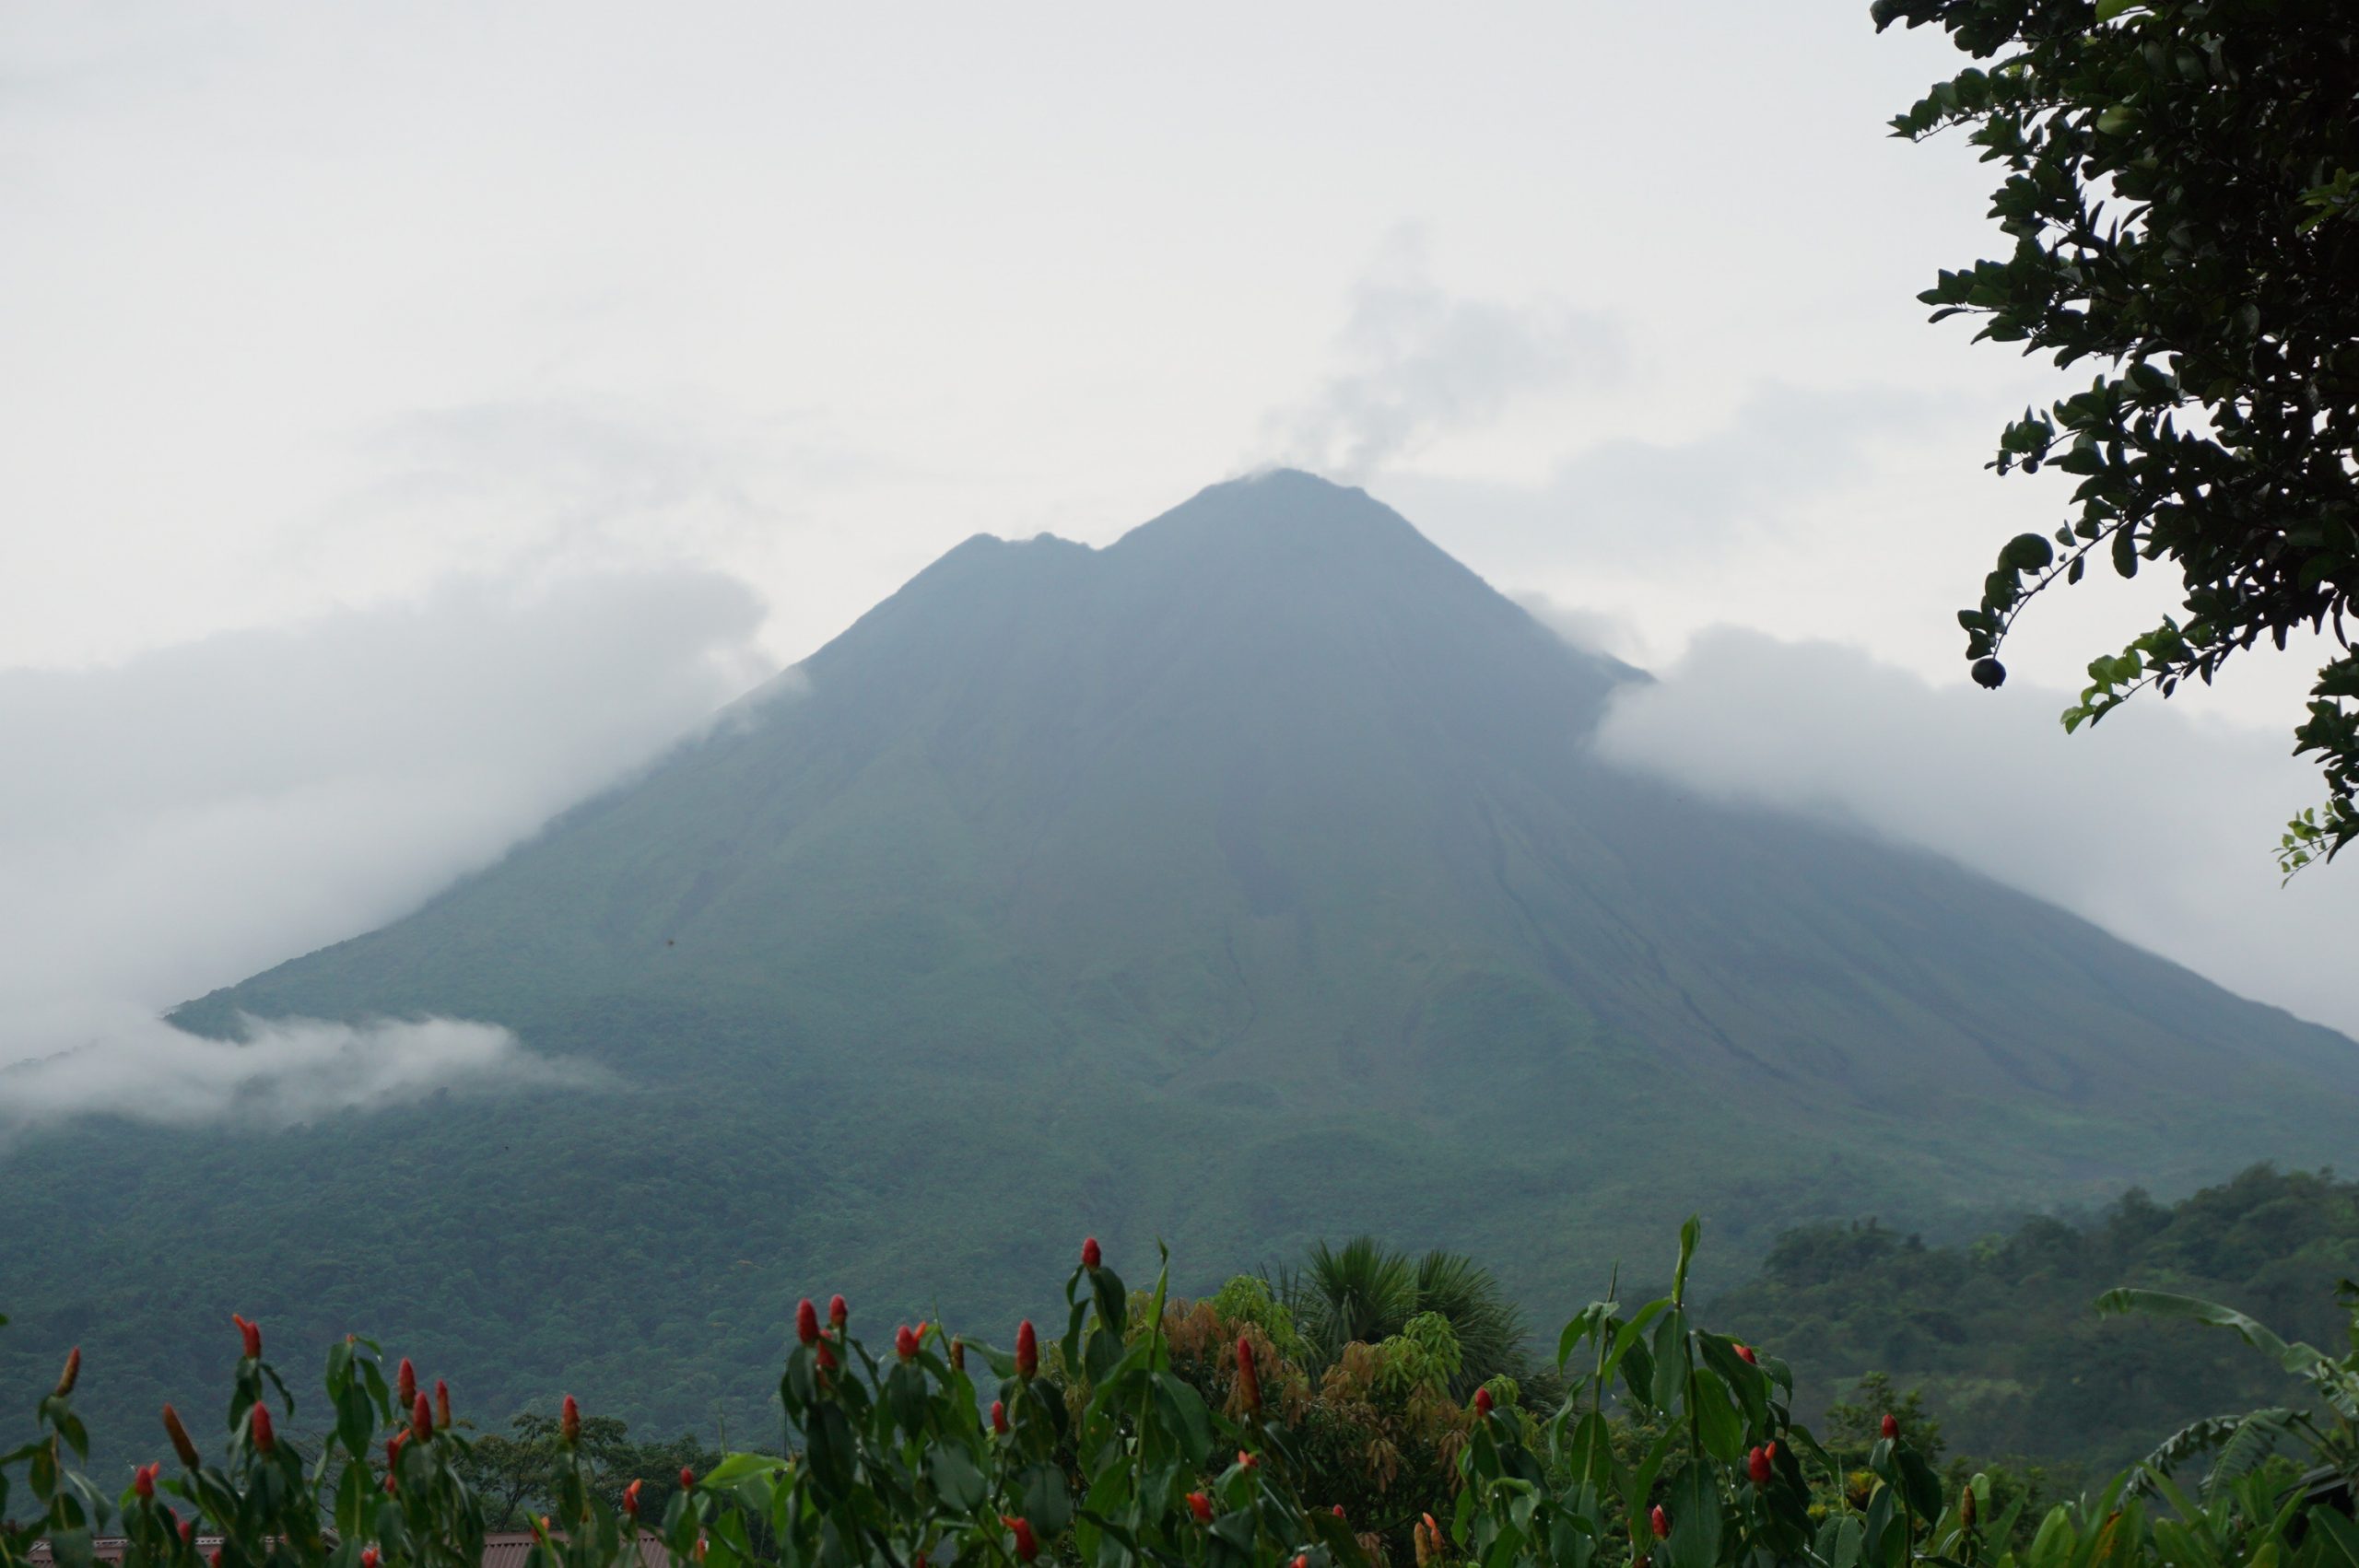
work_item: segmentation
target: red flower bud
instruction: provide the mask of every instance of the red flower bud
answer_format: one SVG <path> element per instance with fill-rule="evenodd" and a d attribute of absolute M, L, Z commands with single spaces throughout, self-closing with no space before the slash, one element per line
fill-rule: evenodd
<path fill-rule="evenodd" d="M 640 1480 L 635 1479 L 625 1488 L 622 1497 L 622 1506 L 625 1514 L 634 1518 L 638 1515 L 640 1504 L 639 1499 L 641 1484 Z"/>
<path fill-rule="evenodd" d="M 155 1483 L 160 1466 L 151 1463 L 138 1468 L 135 1472 L 134 1486 L 135 1493 L 143 1500 L 152 1501 L 155 1494 Z"/>
<path fill-rule="evenodd" d="M 823 1341 L 815 1350 L 815 1363 L 819 1372 L 823 1374 L 834 1370 L 838 1364 L 837 1359 L 828 1344 Z"/>
<path fill-rule="evenodd" d="M 1344 1520 L 1346 1516 L 1345 1510 L 1341 1504 L 1332 1505 L 1332 1512 L 1336 1518 Z"/>
<path fill-rule="evenodd" d="M 1671 1521 L 1665 1510 L 1660 1504 L 1650 1510 L 1649 1522 L 1652 1532 L 1659 1539 L 1667 1539 L 1671 1531 Z"/>
<path fill-rule="evenodd" d="M 258 1323 L 244 1318 L 240 1315 L 232 1314 L 233 1321 L 241 1331 L 243 1355 L 249 1359 L 259 1359 L 261 1352 L 261 1333 Z"/>
<path fill-rule="evenodd" d="M 447 1382 L 439 1378 L 435 1384 L 434 1403 L 434 1424 L 438 1430 L 447 1430 L 452 1424 L 452 1413 Z"/>
<path fill-rule="evenodd" d="M 1014 1534 L 1015 1552 L 1020 1562 L 1028 1562 L 1034 1560 L 1039 1550 L 1029 1522 L 1021 1516 L 1003 1515 L 1002 1522 Z"/>
<path fill-rule="evenodd" d="M 895 1346 L 898 1358 L 904 1362 L 913 1360 L 919 1352 L 919 1335 L 906 1324 L 896 1328 Z"/>
<path fill-rule="evenodd" d="M 839 1331 L 844 1328 L 848 1320 L 848 1305 L 844 1297 L 839 1293 L 831 1298 L 829 1312 L 830 1324 Z"/>
<path fill-rule="evenodd" d="M 249 1430 L 251 1440 L 257 1452 L 266 1455 L 274 1452 L 276 1444 L 272 1420 L 265 1405 L 259 1400 L 252 1407 Z"/>
<path fill-rule="evenodd" d="M 207 1558 L 209 1568 L 221 1568 L 222 1559 L 222 1550 L 218 1546 L 210 1551 Z"/>
<path fill-rule="evenodd" d="M 1209 1497 L 1202 1492 L 1191 1492 L 1187 1496 L 1187 1504 L 1194 1518 L 1201 1524 L 1210 1524 L 1215 1515 Z"/>
<path fill-rule="evenodd" d="M 1241 1402 L 1249 1412 L 1257 1413 L 1262 1410 L 1262 1400 L 1254 1352 L 1250 1340 L 1241 1334 L 1237 1342 L 1238 1376 L 1237 1383 Z"/>
<path fill-rule="evenodd" d="M 1019 1323 L 1015 1349 L 1015 1360 L 1019 1376 L 1028 1381 L 1038 1374 L 1039 1353 L 1036 1331 L 1030 1320 L 1027 1319 Z"/>
<path fill-rule="evenodd" d="M 1081 1256 L 1084 1268 L 1093 1271 L 1101 1267 L 1102 1252 L 1097 1238 L 1091 1236 L 1086 1238 L 1082 1247 Z"/>
<path fill-rule="evenodd" d="M 1754 1348 L 1749 1345 L 1739 1343 L 1735 1348 L 1737 1355 L 1747 1363 L 1757 1364 L 1758 1357 Z"/>
<path fill-rule="evenodd" d="M 683 1467 L 679 1474 L 679 1484 L 682 1491 L 692 1491 L 698 1482 L 692 1469 Z"/>
<path fill-rule="evenodd" d="M 1883 1416 L 1880 1427 L 1881 1435 L 1885 1439 L 1896 1439 L 1899 1434 L 1898 1424 L 1894 1415 L 1887 1413 Z"/>
<path fill-rule="evenodd" d="M 371 1546 L 364 1549 L 360 1561 L 362 1568 L 378 1568 L 380 1555 L 377 1547 Z"/>
<path fill-rule="evenodd" d="M 1767 1457 L 1774 1463 L 1778 1454 L 1778 1445 L 1773 1441 L 1766 1446 L 1765 1452 Z"/>
<path fill-rule="evenodd" d="M 1766 1485 L 1772 1477 L 1772 1462 L 1765 1448 L 1757 1445 L 1750 1450 L 1747 1462 L 1749 1478 L 1756 1487 Z"/>
<path fill-rule="evenodd" d="M 418 1392 L 416 1374 L 413 1363 L 409 1358 L 405 1357 L 398 1364 L 396 1382 L 397 1409 L 408 1410 L 416 1399 Z"/>
<path fill-rule="evenodd" d="M 994 1400 L 991 1406 L 990 1414 L 991 1430 L 997 1435 L 1005 1435 L 1011 1431 L 1003 1401 Z"/>
<path fill-rule="evenodd" d="M 1486 1419 L 1491 1415 L 1494 1406 L 1494 1399 L 1487 1387 L 1478 1387 L 1473 1397 L 1473 1410 L 1478 1419 Z"/>
<path fill-rule="evenodd" d="M 579 1444 L 581 1431 L 581 1418 L 578 1404 L 574 1397 L 569 1394 L 563 1399 L 560 1416 L 560 1435 L 566 1445 L 570 1447 Z"/>
<path fill-rule="evenodd" d="M 389 1472 L 396 1468 L 401 1451 L 410 1439 L 409 1428 L 403 1428 L 386 1442 L 386 1462 Z"/>
<path fill-rule="evenodd" d="M 431 1408 L 426 1396 L 421 1393 L 415 1397 L 411 1410 L 411 1431 L 416 1440 L 422 1443 L 429 1441 L 434 1430 Z"/>
<path fill-rule="evenodd" d="M 807 1346 L 816 1342 L 820 1332 L 816 1308 L 807 1297 L 799 1302 L 796 1313 L 796 1329 L 799 1341 Z"/>
<path fill-rule="evenodd" d="M 181 1521 L 179 1527 L 180 1533 L 183 1543 L 189 1543 L 193 1539 L 194 1523 L 193 1519 Z"/>
<path fill-rule="evenodd" d="M 1291 1568 L 1309 1568 L 1307 1554 L 1298 1554 L 1292 1562 Z"/>
<path fill-rule="evenodd" d="M 1239 1450 L 1237 1456 L 1237 1462 L 1239 1467 L 1248 1469 L 1255 1469 L 1259 1468 L 1260 1462 L 1257 1456 L 1249 1451 Z"/>
<path fill-rule="evenodd" d="M 201 1467 L 201 1458 L 185 1428 L 173 1407 L 168 1402 L 162 1408 L 162 1422 L 178 1457 L 186 1468 L 194 1469 Z"/>
<path fill-rule="evenodd" d="M 76 1346 L 70 1350 L 60 1376 L 53 1389 L 53 1398 L 64 1398 L 72 1393 L 77 1380 L 82 1360 L 80 1348 Z"/>

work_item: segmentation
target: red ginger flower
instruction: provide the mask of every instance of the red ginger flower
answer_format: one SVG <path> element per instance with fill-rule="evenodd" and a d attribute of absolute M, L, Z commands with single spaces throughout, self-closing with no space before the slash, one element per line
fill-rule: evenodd
<path fill-rule="evenodd" d="M 256 1451 L 266 1455 L 275 1451 L 276 1442 L 272 1420 L 266 1406 L 259 1400 L 252 1406 L 250 1418 L 250 1437 Z"/>
<path fill-rule="evenodd" d="M 397 1370 L 396 1389 L 398 1408 L 407 1410 L 415 1401 L 418 1393 L 417 1377 L 413 1363 L 405 1356 L 400 1363 Z"/>
<path fill-rule="evenodd" d="M 377 1548 L 373 1546 L 365 1548 L 360 1559 L 361 1568 L 378 1568 L 380 1555 Z"/>
<path fill-rule="evenodd" d="M 1886 1439 L 1896 1439 L 1899 1434 L 1898 1424 L 1895 1416 L 1889 1412 L 1883 1416 L 1880 1425 L 1881 1435 Z"/>
<path fill-rule="evenodd" d="M 1258 1456 L 1245 1450 L 1239 1450 L 1237 1457 L 1237 1462 L 1239 1467 L 1248 1469 L 1258 1469 L 1260 1463 Z"/>
<path fill-rule="evenodd" d="M 445 1381 L 438 1378 L 435 1386 L 434 1401 L 434 1425 L 439 1430 L 448 1429 L 452 1424 L 452 1413 L 448 1388 Z"/>
<path fill-rule="evenodd" d="M 1747 1363 L 1757 1364 L 1758 1358 L 1755 1349 L 1749 1345 L 1741 1343 L 1735 1346 L 1736 1354 Z"/>
<path fill-rule="evenodd" d="M 1309 1568 L 1307 1554 L 1298 1554 L 1292 1562 L 1291 1568 Z"/>
<path fill-rule="evenodd" d="M 623 1511 L 628 1515 L 634 1518 L 638 1515 L 640 1504 L 639 1499 L 641 1484 L 640 1480 L 635 1479 L 625 1488 L 622 1497 Z"/>
<path fill-rule="evenodd" d="M 386 1459 L 389 1471 L 397 1465 L 400 1453 L 410 1438 L 410 1429 L 403 1428 L 386 1442 Z"/>
<path fill-rule="evenodd" d="M 844 1297 L 839 1293 L 831 1298 L 829 1312 L 830 1324 L 840 1332 L 848 1322 L 848 1305 Z"/>
<path fill-rule="evenodd" d="M 1191 1492 L 1186 1500 L 1192 1515 L 1199 1524 L 1209 1524 L 1215 1515 L 1209 1497 L 1203 1492 Z"/>
<path fill-rule="evenodd" d="M 581 1418 L 578 1404 L 574 1397 L 569 1394 L 563 1399 L 560 1416 L 560 1434 L 567 1446 L 578 1445 L 581 1433 Z"/>
<path fill-rule="evenodd" d="M 1010 1428 L 1003 1401 L 994 1399 L 991 1407 L 990 1419 L 992 1431 L 997 1435 L 1007 1435 Z"/>
<path fill-rule="evenodd" d="M 896 1329 L 895 1346 L 898 1358 L 904 1362 L 913 1360 L 919 1352 L 919 1334 L 904 1324 Z"/>
<path fill-rule="evenodd" d="M 76 1345 L 70 1351 L 53 1391 L 53 1398 L 63 1398 L 71 1394 L 77 1381 L 82 1361 L 82 1352 Z"/>
<path fill-rule="evenodd" d="M 816 1367 L 822 1373 L 833 1370 L 838 1364 L 837 1359 L 828 1344 L 823 1341 L 816 1348 L 815 1356 Z"/>
<path fill-rule="evenodd" d="M 1332 1513 L 1337 1519 L 1344 1519 L 1346 1515 L 1344 1508 L 1342 1504 L 1338 1504 L 1332 1506 Z"/>
<path fill-rule="evenodd" d="M 162 1408 L 162 1421 L 175 1451 L 184 1467 L 194 1469 L 201 1467 L 201 1458 L 185 1428 L 173 1407 L 168 1402 Z"/>
<path fill-rule="evenodd" d="M 693 1491 L 698 1481 L 691 1468 L 683 1467 L 679 1474 L 679 1483 L 682 1491 Z"/>
<path fill-rule="evenodd" d="M 1478 1419 L 1486 1419 L 1491 1415 L 1494 1406 L 1494 1399 L 1487 1387 L 1478 1387 L 1473 1397 L 1473 1409 Z"/>
<path fill-rule="evenodd" d="M 1031 1562 L 1038 1554 L 1039 1547 L 1031 1527 L 1027 1519 L 1014 1515 L 1002 1515 L 1002 1522 L 1014 1535 L 1015 1551 L 1019 1562 Z"/>
<path fill-rule="evenodd" d="M 155 1494 L 155 1482 L 160 1468 L 158 1464 L 151 1463 L 138 1468 L 135 1472 L 134 1488 L 135 1494 L 143 1500 L 152 1501 Z"/>
<path fill-rule="evenodd" d="M 1652 1532 L 1659 1539 L 1667 1539 L 1671 1531 L 1671 1521 L 1665 1510 L 1660 1504 L 1650 1510 L 1649 1522 Z"/>
<path fill-rule="evenodd" d="M 1102 1252 L 1097 1238 L 1090 1236 L 1085 1238 L 1081 1253 L 1082 1263 L 1085 1269 L 1094 1271 L 1100 1268 L 1102 1261 Z"/>
<path fill-rule="evenodd" d="M 807 1346 L 817 1342 L 820 1332 L 816 1308 L 807 1297 L 799 1302 L 796 1313 L 796 1329 L 799 1341 Z"/>
<path fill-rule="evenodd" d="M 1015 1360 L 1019 1376 L 1028 1381 L 1038 1374 L 1039 1353 L 1036 1330 L 1030 1320 L 1026 1318 L 1019 1325 L 1015 1347 Z"/>
<path fill-rule="evenodd" d="M 248 1359 L 259 1359 L 261 1352 L 261 1332 L 258 1323 L 246 1319 L 238 1314 L 232 1314 L 233 1322 L 240 1328 L 242 1343 L 242 1353 Z"/>
<path fill-rule="evenodd" d="M 1772 1462 L 1765 1447 L 1755 1446 L 1749 1452 L 1747 1465 L 1749 1477 L 1756 1487 L 1766 1485 L 1772 1477 Z"/>
<path fill-rule="evenodd" d="M 218 1546 L 210 1551 L 207 1558 L 209 1568 L 221 1568 L 222 1559 L 222 1550 Z"/>
<path fill-rule="evenodd" d="M 430 1440 L 434 1429 L 432 1410 L 426 1396 L 421 1393 L 415 1396 L 411 1411 L 411 1432 L 417 1441 L 423 1443 Z"/>
<path fill-rule="evenodd" d="M 1248 1411 L 1257 1413 L 1261 1410 L 1262 1402 L 1254 1350 L 1250 1340 L 1241 1334 L 1237 1341 L 1238 1384 L 1240 1398 Z"/>
<path fill-rule="evenodd" d="M 181 1521 L 179 1527 L 181 1537 L 184 1543 L 190 1542 L 193 1539 L 194 1524 L 194 1520 L 193 1519 Z"/>

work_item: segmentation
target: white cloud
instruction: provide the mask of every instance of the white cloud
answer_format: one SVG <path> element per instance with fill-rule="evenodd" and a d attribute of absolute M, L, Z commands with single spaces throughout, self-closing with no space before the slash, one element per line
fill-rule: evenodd
<path fill-rule="evenodd" d="M 340 1112 L 413 1103 L 444 1091 L 484 1091 L 525 1086 L 594 1088 L 610 1082 L 610 1074 L 592 1065 L 541 1057 L 523 1049 L 510 1031 L 489 1024 L 441 1018 L 347 1024 L 309 1019 L 244 1020 L 243 1039 L 236 1042 L 193 1037 L 133 1007 L 85 1007 L 43 1027 L 18 1020 L 12 1029 L 19 1049 L 51 1030 L 51 1050 L 0 1068 L 0 1141 L 30 1128 L 88 1114 L 107 1114 L 151 1123 L 182 1125 L 212 1121 L 266 1127 L 295 1126 Z"/>
<path fill-rule="evenodd" d="M 1523 393 L 1610 384 L 1621 372 L 1627 354 L 1622 333 L 1611 318 L 1545 298 L 1518 304 L 1453 296 L 1433 281 L 1422 230 L 1406 225 L 1393 231 L 1353 289 L 1350 316 L 1335 346 L 1347 368 L 1327 377 L 1310 396 L 1264 421 L 1265 462 L 1303 466 L 1350 484 L 1414 452 L 1440 435 L 1484 426 Z"/>
<path fill-rule="evenodd" d="M 267 1025 L 243 1048 L 181 1037 L 154 1020 L 172 1004 L 322 944 L 371 930 L 504 851 L 567 805 L 641 766 L 749 685 L 760 668 L 748 652 L 762 610 L 748 589 L 718 574 L 677 570 L 632 576 L 569 576 L 539 582 L 454 581 L 411 603 L 326 617 L 291 629 L 228 634 L 92 672 L 0 671 L 0 733 L 9 737 L 10 766 L 0 772 L 0 1064 L 41 1058 L 49 1064 L 0 1094 L 14 1105 L 83 1105 L 110 1077 L 126 1096 L 163 1083 L 187 1106 L 286 1117 L 317 1108 L 414 1094 L 425 1081 L 489 1084 L 541 1071 L 500 1032 L 446 1019 L 336 1033 L 316 1025 Z"/>
<path fill-rule="evenodd" d="M 1597 739 L 1604 755 L 1714 796 L 1813 813 L 1933 849 L 2061 906 L 2230 988 L 2359 1035 L 2359 1002 L 2349 987 L 2349 933 L 2359 927 L 2359 882 L 2338 868 L 2306 874 L 2283 888 L 2271 851 L 2283 819 L 2316 794 L 2315 770 L 2290 756 L 2282 732 L 2189 714 L 2158 702 L 2136 702 L 2079 735 L 2066 737 L 2056 720 L 2067 696 L 2013 681 L 1999 692 L 1931 684 L 1848 647 L 1783 642 L 1756 632 L 1723 627 L 1706 632 L 1658 681 L 1619 693 Z"/>

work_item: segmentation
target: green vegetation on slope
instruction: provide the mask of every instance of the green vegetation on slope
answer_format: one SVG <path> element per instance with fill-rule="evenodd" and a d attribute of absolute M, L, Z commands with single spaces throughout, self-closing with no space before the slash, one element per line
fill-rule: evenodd
<path fill-rule="evenodd" d="M 1808 1227 L 1779 1238 L 1757 1279 L 1719 1296 L 1714 1313 L 1751 1332 L 1795 1367 L 1800 1382 L 1830 1398 L 1868 1373 L 1884 1373 L 1896 1387 L 1919 1390 L 1952 1449 L 1978 1457 L 2079 1461 L 2097 1472 L 2131 1461 L 2188 1421 L 2297 1400 L 2298 1382 L 2231 1338 L 2192 1326 L 2100 1318 L 2092 1305 L 2102 1291 L 2127 1284 L 2202 1297 L 2236 1307 L 2290 1336 L 2331 1347 L 2347 1323 L 2334 1298 L 2338 1281 L 2359 1277 L 2359 1183 L 2259 1166 L 2165 1207 L 2136 1190 L 2083 1224 L 2044 1216 L 1965 1245 L 1936 1246 L 1872 1223 Z"/>

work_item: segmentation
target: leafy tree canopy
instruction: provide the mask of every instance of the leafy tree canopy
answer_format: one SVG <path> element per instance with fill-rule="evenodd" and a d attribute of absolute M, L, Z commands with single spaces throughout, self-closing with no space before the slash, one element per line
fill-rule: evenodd
<path fill-rule="evenodd" d="M 2212 680 L 2231 655 L 2306 629 L 2335 638 L 2295 731 L 2295 753 L 2318 758 L 2327 799 L 2290 825 L 2279 854 L 2288 874 L 2359 837 L 2359 666 L 2343 625 L 2359 568 L 2359 9 L 2281 0 L 1875 0 L 1876 26 L 1941 24 L 1978 61 L 1892 123 L 1913 140 L 1956 125 L 2006 172 L 1990 207 L 2013 251 L 1941 275 L 1921 298 L 1936 313 L 1981 315 L 1981 337 L 2102 368 L 2087 388 L 2007 425 L 1993 464 L 2001 474 L 2051 465 L 2076 477 L 2071 518 L 2050 539 L 2027 532 L 2006 544 L 1976 606 L 1960 612 L 1977 681 L 1995 688 L 2006 676 L 1998 653 L 2025 604 L 2055 582 L 2077 583 L 2093 556 L 2126 577 L 2165 558 L 2181 572 L 2181 610 L 2089 667 L 2090 685 L 2062 717 L 2068 730 L 2099 720 L 2139 689 Z"/>

